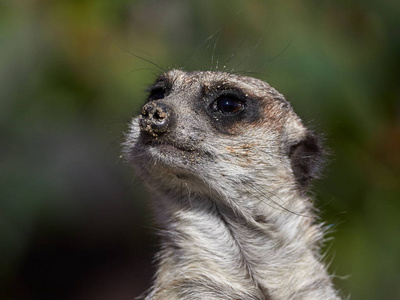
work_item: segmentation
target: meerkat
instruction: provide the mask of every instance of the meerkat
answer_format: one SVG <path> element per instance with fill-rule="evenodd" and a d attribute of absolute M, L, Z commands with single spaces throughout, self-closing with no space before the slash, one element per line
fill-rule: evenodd
<path fill-rule="evenodd" d="M 319 175 L 324 152 L 319 140 L 313 132 L 307 129 L 284 96 L 265 82 L 257 79 L 221 72 L 171 70 L 159 76 L 149 91 L 148 99 L 139 116 L 132 120 L 123 145 L 124 156 L 132 164 L 152 195 L 157 224 L 160 228 L 161 249 L 156 258 L 158 266 L 154 284 L 146 296 L 146 300 L 198 299 L 251 300 L 340 299 L 320 255 L 320 245 L 323 239 L 323 227 L 317 223 L 312 201 L 307 192 L 310 181 Z"/>

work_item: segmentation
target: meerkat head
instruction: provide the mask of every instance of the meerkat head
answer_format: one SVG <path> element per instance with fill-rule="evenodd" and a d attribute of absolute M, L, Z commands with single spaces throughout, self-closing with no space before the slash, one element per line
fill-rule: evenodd
<path fill-rule="evenodd" d="M 320 144 L 315 135 L 306 128 L 282 95 L 266 83 L 258 79 L 219 72 L 186 72 L 179 70 L 172 70 L 158 77 L 153 86 L 149 88 L 148 100 L 144 105 L 139 116 L 132 120 L 124 145 L 124 152 L 126 157 L 136 168 L 140 176 L 154 190 L 161 190 L 168 193 L 173 191 L 196 193 L 215 193 L 228 197 L 241 197 L 248 186 L 274 189 L 280 186 L 304 191 L 311 180 L 318 175 L 322 152 Z"/>

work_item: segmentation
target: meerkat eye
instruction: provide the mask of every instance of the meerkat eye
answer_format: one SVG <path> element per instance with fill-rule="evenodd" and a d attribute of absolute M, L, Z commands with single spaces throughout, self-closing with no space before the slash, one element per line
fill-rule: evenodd
<path fill-rule="evenodd" d="M 164 98 L 166 93 L 166 89 L 160 87 L 158 88 L 151 89 L 149 97 L 149 101 L 157 100 L 162 99 Z"/>
<path fill-rule="evenodd" d="M 222 95 L 215 100 L 215 105 L 217 110 L 224 114 L 235 114 L 241 112 L 244 108 L 245 106 L 244 101 L 240 100 L 235 97 L 231 95 Z"/>

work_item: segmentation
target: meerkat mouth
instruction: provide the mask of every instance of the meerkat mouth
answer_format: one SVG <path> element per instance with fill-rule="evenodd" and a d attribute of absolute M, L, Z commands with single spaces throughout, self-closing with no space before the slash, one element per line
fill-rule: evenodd
<path fill-rule="evenodd" d="M 177 150 L 185 152 L 193 152 L 196 150 L 192 148 L 182 147 L 180 146 L 167 143 L 161 143 L 157 144 L 151 143 L 150 146 L 157 148 L 158 148 L 161 150 Z"/>
<path fill-rule="evenodd" d="M 143 142 L 144 146 L 149 147 L 156 148 L 164 152 L 164 150 L 168 151 L 179 151 L 191 153 L 196 151 L 195 147 L 180 144 L 175 142 L 162 140 L 152 139 L 150 139 Z"/>

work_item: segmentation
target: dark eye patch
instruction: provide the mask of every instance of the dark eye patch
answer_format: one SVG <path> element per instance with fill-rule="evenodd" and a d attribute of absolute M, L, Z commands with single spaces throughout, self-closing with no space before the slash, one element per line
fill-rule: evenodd
<path fill-rule="evenodd" d="M 164 81 L 158 81 L 160 82 L 156 82 L 156 84 L 148 89 L 149 94 L 148 101 L 153 101 L 165 98 L 169 93 L 169 89 Z"/>
<path fill-rule="evenodd" d="M 220 112 L 225 115 L 229 115 L 236 114 L 244 110 L 245 106 L 245 102 L 232 95 L 221 95 L 216 99 L 212 105 Z"/>
<path fill-rule="evenodd" d="M 246 102 L 245 98 L 233 91 L 224 91 L 219 95 L 214 98 L 209 107 L 212 112 L 217 115 L 223 117 L 229 117 L 238 115 L 245 111 L 246 107 Z"/>
<path fill-rule="evenodd" d="M 162 99 L 164 98 L 166 94 L 166 90 L 163 88 L 154 88 L 156 89 L 152 89 L 149 96 L 149 101 L 157 100 Z"/>
<path fill-rule="evenodd" d="M 252 123 L 259 119 L 260 103 L 257 99 L 253 98 L 240 89 L 228 88 L 230 89 L 223 89 L 211 91 L 205 94 L 204 99 L 207 99 L 208 104 L 207 111 L 210 117 L 211 124 L 220 132 L 226 134 L 233 134 L 238 133 L 242 127 L 237 125 L 243 125 Z"/>

